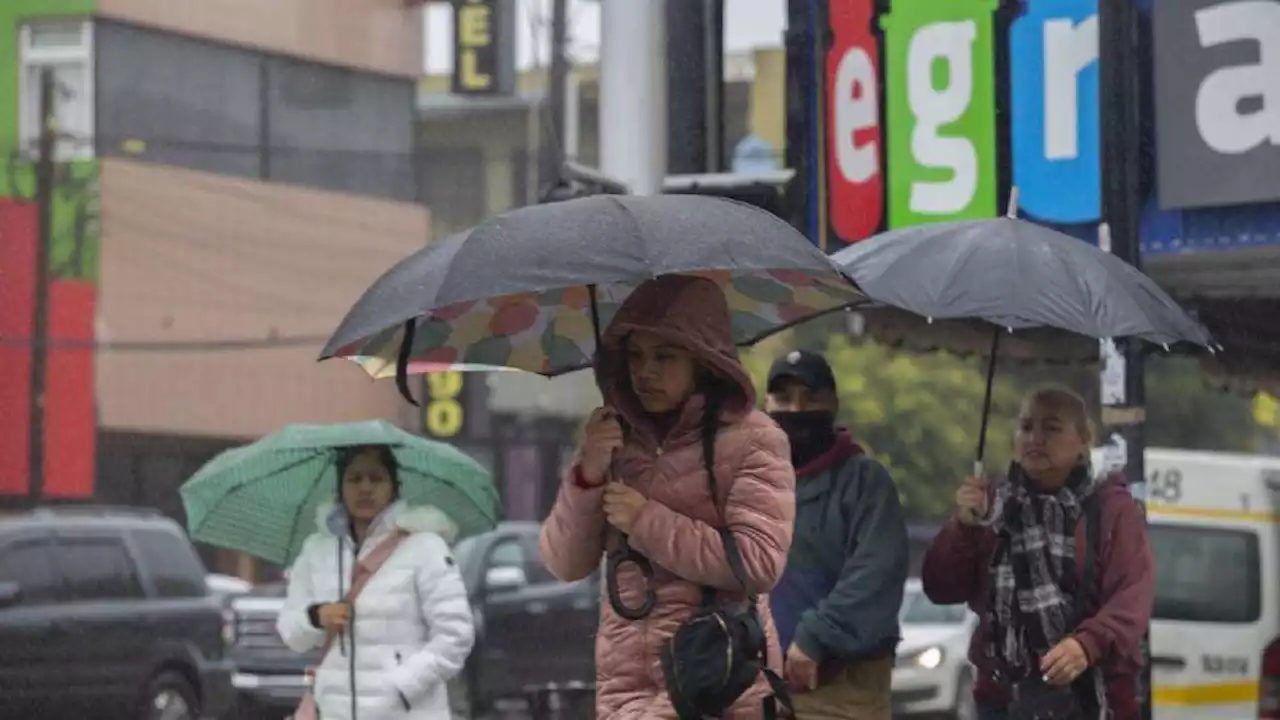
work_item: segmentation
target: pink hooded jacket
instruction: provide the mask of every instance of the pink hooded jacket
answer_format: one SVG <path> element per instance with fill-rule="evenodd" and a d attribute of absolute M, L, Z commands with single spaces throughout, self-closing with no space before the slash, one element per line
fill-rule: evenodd
<path fill-rule="evenodd" d="M 722 291 L 710 280 L 686 276 L 664 276 L 641 285 L 624 303 L 602 340 L 594 371 L 605 402 L 619 411 L 631 429 L 616 457 L 619 479 L 649 498 L 629 536 L 631 546 L 652 561 L 657 604 L 648 618 L 633 622 L 618 616 L 604 596 L 596 645 L 597 688 L 596 715 L 600 720 L 674 720 L 676 715 L 667 699 L 659 649 L 699 605 L 701 584 L 717 587 L 725 600 L 743 595 L 730 570 L 715 526 L 720 522 L 710 495 L 699 441 L 704 405 L 701 395 L 689 399 L 664 439 L 629 389 L 627 362 L 620 348 L 625 335 L 641 328 L 691 351 L 702 366 L 731 381 L 739 392 L 723 402 L 715 451 L 718 503 L 741 550 L 749 582 L 760 597 L 760 614 L 767 622 L 770 667 L 781 670 L 781 658 L 766 598 L 783 571 L 793 532 L 795 479 L 786 436 L 769 417 L 755 409 L 755 391 L 735 352 L 729 325 L 729 311 Z M 587 489 L 575 483 L 576 466 L 564 481 L 555 504 L 541 531 L 541 553 L 549 570 L 566 582 L 584 578 L 600 566 L 604 551 L 618 543 L 618 532 L 607 525 L 601 507 L 602 488 Z M 725 716 L 731 720 L 752 720 L 762 717 L 767 686 L 763 678 Z M 636 608 L 643 601 L 645 580 L 629 562 L 619 569 L 619 585 L 624 604 Z"/>

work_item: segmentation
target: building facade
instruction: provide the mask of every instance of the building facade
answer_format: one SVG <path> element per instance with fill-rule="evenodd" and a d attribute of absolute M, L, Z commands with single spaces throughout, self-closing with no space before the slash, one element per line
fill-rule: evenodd
<path fill-rule="evenodd" d="M 416 85 L 422 61 L 419 11 L 398 0 L 11 0 L 0 5 L 0 226 L 0 402 L 14 431 L 0 437 L 0 498 L 17 504 L 61 497 L 156 506 L 180 516 L 176 486 L 215 452 L 297 421 L 320 422 L 381 417 L 410 423 L 392 386 L 371 384 L 358 368 L 341 362 L 315 364 L 319 348 L 364 288 L 392 263 L 423 245 L 430 236 L 428 213 L 420 201 L 413 147 Z M 36 231 L 33 163 L 39 130 L 40 76 L 45 68 L 54 71 L 59 132 L 52 234 L 45 479 L 37 497 L 28 483 L 27 425 Z"/>

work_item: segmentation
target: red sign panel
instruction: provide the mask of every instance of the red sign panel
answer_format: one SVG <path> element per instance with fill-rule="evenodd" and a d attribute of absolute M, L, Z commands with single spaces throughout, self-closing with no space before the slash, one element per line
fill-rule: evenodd
<path fill-rule="evenodd" d="M 94 490 L 96 439 L 94 340 L 96 288 L 90 281 L 53 280 L 49 288 L 49 336 L 45 396 L 45 450 L 44 497 L 91 498 Z M 6 415 L 5 431 L 0 432 L 0 495 L 25 497 L 29 495 L 29 418 L 32 320 L 35 289 L 35 260 L 37 221 L 35 205 L 0 198 L 0 369 L 0 407 Z"/>
<path fill-rule="evenodd" d="M 829 218 L 836 238 L 846 245 L 870 236 L 878 230 L 883 220 L 884 192 L 882 165 L 882 134 L 880 125 L 879 46 L 871 27 L 875 11 L 875 0 L 830 0 L 828 17 L 833 40 L 827 55 L 826 99 L 827 151 L 827 183 L 829 190 Z"/>

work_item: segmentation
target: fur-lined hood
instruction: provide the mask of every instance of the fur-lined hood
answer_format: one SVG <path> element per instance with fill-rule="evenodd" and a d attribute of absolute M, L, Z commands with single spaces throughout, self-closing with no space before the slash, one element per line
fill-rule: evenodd
<path fill-rule="evenodd" d="M 386 532 L 388 527 L 412 533 L 435 533 L 452 546 L 459 536 L 459 527 L 447 514 L 434 506 L 426 505 L 410 507 L 402 500 L 398 500 L 385 508 L 372 524 L 369 533 L 371 537 Z M 329 501 L 317 507 L 316 526 L 319 533 L 330 536 L 346 536 L 348 525 L 346 508 L 334 501 Z"/>

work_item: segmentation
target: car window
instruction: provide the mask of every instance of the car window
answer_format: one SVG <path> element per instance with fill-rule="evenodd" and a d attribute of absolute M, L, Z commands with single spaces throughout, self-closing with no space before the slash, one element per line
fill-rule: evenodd
<path fill-rule="evenodd" d="M 965 621 L 967 610 L 964 605 L 938 605 L 929 600 L 922 591 L 909 591 L 905 594 L 899 621 L 904 625 L 917 624 L 960 624 Z"/>
<path fill-rule="evenodd" d="M 541 557 L 539 537 L 538 533 L 530 533 L 522 536 L 526 551 L 526 575 L 531 584 L 545 584 L 560 582 L 547 568 Z"/>
<path fill-rule="evenodd" d="M 132 532 L 131 538 L 144 569 L 151 581 L 157 595 L 161 597 L 200 597 L 209 593 L 203 566 L 195 552 L 186 539 L 173 533 L 158 529 L 145 529 Z"/>
<path fill-rule="evenodd" d="M 53 602 L 60 596 L 60 579 L 53 561 L 50 540 L 42 539 L 18 540 L 6 546 L 0 552 L 0 580 L 17 582 L 22 589 L 22 605 L 38 605 Z"/>
<path fill-rule="evenodd" d="M 57 562 L 66 580 L 71 596 L 78 600 L 102 600 L 140 598 L 144 595 L 135 565 L 121 539 L 113 537 L 73 537 L 59 539 L 57 546 Z"/>
<path fill-rule="evenodd" d="M 1261 591 L 1259 541 L 1256 532 L 1185 525 L 1153 525 L 1148 529 L 1155 561 L 1155 618 L 1166 620 L 1223 623 L 1253 623 L 1261 616 Z"/>
<path fill-rule="evenodd" d="M 493 546 L 490 550 L 487 567 L 491 569 L 499 567 L 517 567 L 524 569 L 526 561 L 524 548 L 516 539 L 504 539 Z"/>
<path fill-rule="evenodd" d="M 538 540 L 536 535 L 522 535 L 501 540 L 490 549 L 488 568 L 503 567 L 518 567 L 523 570 L 530 585 L 557 582 L 541 561 L 538 548 Z"/>

